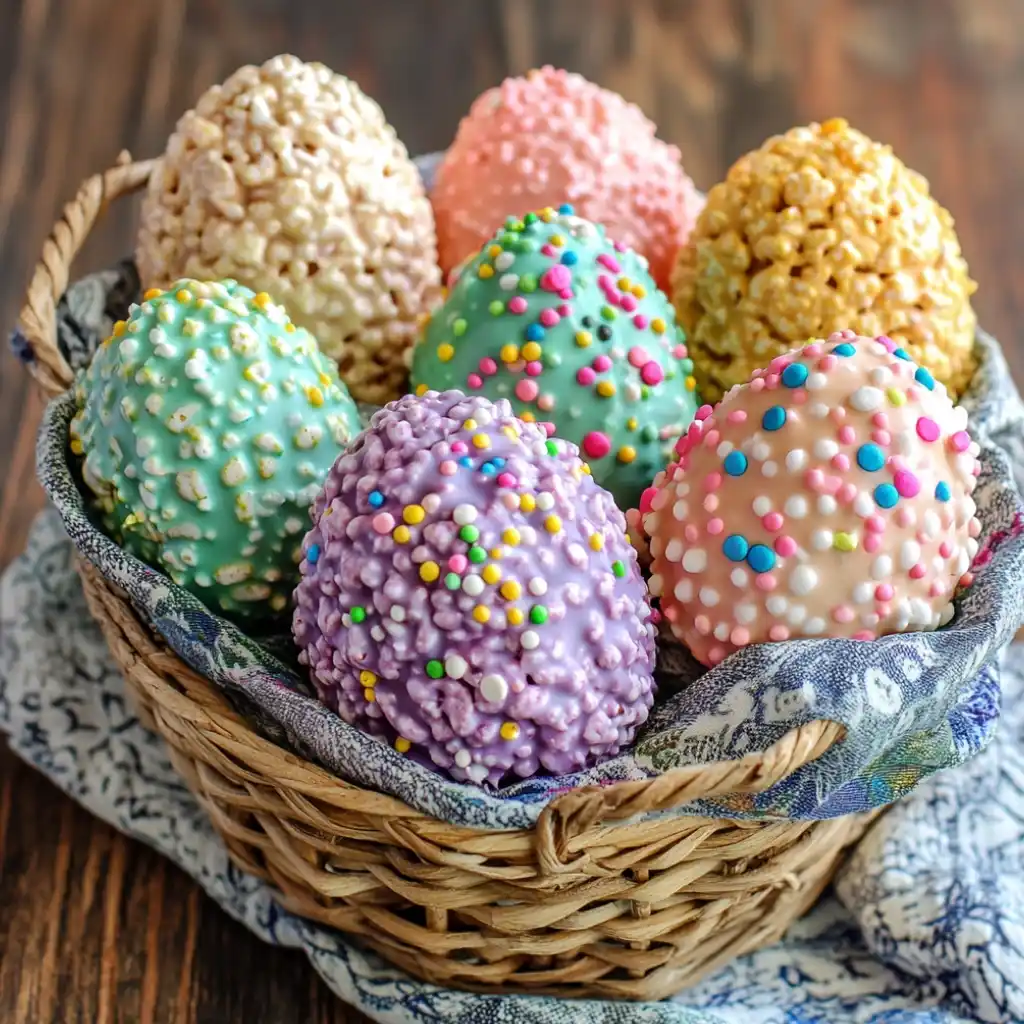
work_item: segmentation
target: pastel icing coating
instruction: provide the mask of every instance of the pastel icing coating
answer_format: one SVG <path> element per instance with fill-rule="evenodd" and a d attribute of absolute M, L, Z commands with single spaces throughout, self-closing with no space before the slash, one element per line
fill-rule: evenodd
<path fill-rule="evenodd" d="M 446 302 L 432 316 L 412 357 L 412 381 L 415 391 L 456 389 L 494 399 L 506 398 L 521 417 L 579 446 L 598 483 L 610 490 L 622 509 L 635 505 L 643 489 L 668 462 L 674 443 L 691 421 L 698 405 L 691 361 L 671 305 L 651 280 L 644 258 L 607 238 L 602 227 L 578 217 L 569 204 L 510 219 L 486 246 L 454 275 Z"/>
<path fill-rule="evenodd" d="M 255 293 L 231 280 L 213 284 L 182 279 L 167 292 L 147 291 L 141 304 L 132 304 L 128 321 L 119 321 L 75 386 L 77 411 L 71 425 L 71 447 L 82 459 L 83 478 L 95 496 L 104 527 L 127 551 L 158 568 L 214 609 L 243 620 L 265 620 L 285 610 L 297 577 L 300 539 L 309 525 L 309 508 L 340 449 L 359 429 L 357 410 L 332 362 L 320 354 L 315 337 L 295 325 L 267 293 Z"/>
<path fill-rule="evenodd" d="M 873 339 L 842 331 L 773 360 L 747 383 L 733 387 L 713 411 L 706 405 L 676 449 L 680 460 L 661 474 L 643 498 L 640 511 L 652 558 L 651 594 L 660 596 L 661 610 L 672 631 L 703 664 L 712 665 L 748 643 L 824 636 L 868 640 L 894 632 L 934 630 L 952 618 L 955 587 L 969 584 L 980 531 L 972 496 L 979 470 L 978 447 L 968 436 L 966 410 L 953 405 L 944 387 L 886 335 Z"/>
<path fill-rule="evenodd" d="M 344 719 L 456 779 L 494 786 L 511 777 L 574 771 L 622 749 L 646 719 L 654 697 L 654 629 L 645 586 L 620 513 L 609 494 L 594 482 L 575 447 L 514 416 L 510 403 L 450 391 L 404 397 L 375 414 L 368 429 L 339 457 L 314 505 L 314 525 L 303 542 L 302 577 L 295 593 L 294 637 L 322 700 Z"/>
<path fill-rule="evenodd" d="M 570 72 L 546 66 L 508 79 L 477 97 L 440 165 L 431 197 L 437 223 L 441 267 L 448 272 L 479 249 L 510 213 L 510 196 L 520 210 L 570 201 L 582 216 L 606 225 L 611 235 L 646 256 L 659 286 L 667 287 L 675 255 L 685 243 L 704 200 L 682 168 L 679 149 L 655 137 L 656 127 L 635 104 Z"/>

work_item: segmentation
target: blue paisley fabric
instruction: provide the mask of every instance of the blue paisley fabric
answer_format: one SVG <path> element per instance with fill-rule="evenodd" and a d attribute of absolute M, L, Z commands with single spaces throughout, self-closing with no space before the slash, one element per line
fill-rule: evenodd
<path fill-rule="evenodd" d="M 161 741 L 142 727 L 125 702 L 122 680 L 89 613 L 71 562 L 72 548 L 54 511 L 46 511 L 36 524 L 27 552 L 0 579 L 0 728 L 16 752 L 99 818 L 156 848 L 191 875 L 219 905 L 267 943 L 301 949 L 335 993 L 377 1021 L 393 1024 L 628 1024 L 951 1024 L 968 1021 L 1004 1024 L 1024 1021 L 1024 647 L 1010 647 L 1002 666 L 1003 714 L 993 742 L 969 763 L 924 781 L 875 823 L 837 878 L 836 887 L 778 945 L 740 959 L 672 1000 L 660 1003 L 565 1002 L 542 997 L 469 995 L 417 982 L 338 933 L 283 911 L 268 886 L 234 867 L 208 820 L 171 767 Z"/>

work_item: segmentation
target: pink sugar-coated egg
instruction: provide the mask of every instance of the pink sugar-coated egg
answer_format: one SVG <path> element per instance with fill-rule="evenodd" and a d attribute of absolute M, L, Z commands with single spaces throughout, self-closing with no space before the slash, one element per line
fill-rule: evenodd
<path fill-rule="evenodd" d="M 944 387 L 885 337 L 873 339 L 842 331 L 776 359 L 744 385 L 732 388 L 715 409 L 702 412 L 675 449 L 679 461 L 660 473 L 641 501 L 640 519 L 652 553 L 651 589 L 674 635 L 705 665 L 712 665 L 747 644 L 807 637 L 834 637 L 869 640 L 889 633 L 934 630 L 952 618 L 955 588 L 968 585 L 981 531 L 972 494 L 979 469 L 978 448 L 967 432 L 967 411 L 954 406 Z"/>

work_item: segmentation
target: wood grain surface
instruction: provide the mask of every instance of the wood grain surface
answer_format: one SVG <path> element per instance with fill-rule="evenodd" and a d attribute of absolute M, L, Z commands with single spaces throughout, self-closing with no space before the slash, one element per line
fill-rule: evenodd
<path fill-rule="evenodd" d="M 686 166 L 700 187 L 712 185 L 739 154 L 793 124 L 839 115 L 885 142 L 930 179 L 935 193 L 953 213 L 980 290 L 976 302 L 982 323 L 1003 341 L 1017 380 L 1024 380 L 1024 345 L 1018 320 L 1024 296 L 1024 144 L 1019 110 L 1024 99 L 1024 0 L 372 0 L 0 0 L 0 324 L 12 325 L 28 276 L 58 209 L 85 176 L 110 164 L 124 147 L 138 157 L 157 154 L 178 115 L 207 87 L 240 65 L 286 51 L 324 62 L 358 81 L 383 107 L 413 153 L 443 148 L 476 93 L 506 76 L 545 62 L 572 68 L 640 103 L 682 151 Z M 335 998 L 298 953 L 267 948 L 216 908 L 184 875 L 151 851 L 96 822 L 0 747 L 0 1021 L 10 1024 L 60 1022 L 311 1022 L 329 1024 L 366 1020 Z M 41 405 L 22 368 L 5 351 L 0 362 L 0 566 L 16 555 L 42 499 L 33 477 L 32 446 Z M 82 258 L 81 270 L 96 269 L 131 251 L 135 208 L 124 203 L 97 229 Z"/>

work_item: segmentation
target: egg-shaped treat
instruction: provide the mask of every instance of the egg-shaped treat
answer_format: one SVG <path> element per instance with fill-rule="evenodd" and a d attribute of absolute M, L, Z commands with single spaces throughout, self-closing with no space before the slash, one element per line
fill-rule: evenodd
<path fill-rule="evenodd" d="M 869 640 L 894 632 L 934 630 L 951 618 L 954 589 L 968 582 L 980 531 L 972 496 L 979 468 L 977 444 L 968 436 L 966 410 L 953 405 L 944 387 L 889 337 L 865 338 L 846 330 L 777 358 L 744 385 L 733 388 L 713 411 L 705 406 L 678 447 L 679 458 L 644 495 L 640 510 L 653 557 L 651 587 L 673 632 L 705 664 L 713 665 L 746 644 L 806 637 L 833 637 Z"/>
<path fill-rule="evenodd" d="M 93 493 L 104 528 L 126 550 L 164 572 L 214 610 L 248 622 L 268 620 L 286 609 L 298 575 L 301 540 L 310 523 L 309 508 L 341 448 L 359 429 L 357 410 L 330 361 L 320 353 L 313 335 L 295 325 L 267 293 L 255 293 L 233 281 L 210 283 L 185 279 L 165 293 L 150 290 L 115 327 L 75 386 L 77 409 L 71 425 L 71 447 L 82 459 L 82 477 Z"/>
<path fill-rule="evenodd" d="M 577 216 L 569 204 L 511 219 L 473 259 L 461 267 L 443 306 L 435 311 L 413 353 L 412 382 L 416 391 L 458 389 L 492 399 L 507 398 L 520 416 L 577 445 L 592 468 L 595 480 L 612 492 L 622 509 L 636 504 L 643 489 L 667 463 L 676 439 L 691 421 L 697 407 L 692 363 L 670 303 L 650 278 L 644 257 L 607 238 L 603 228 Z"/>
<path fill-rule="evenodd" d="M 906 167 L 889 147 L 873 141 L 838 118 L 774 136 L 735 163 L 723 182 L 714 186 L 674 272 L 673 297 L 680 322 L 688 334 L 702 396 L 712 402 L 773 358 L 813 339 L 847 328 L 866 336 L 888 335 L 957 396 L 973 376 L 976 319 L 969 300 L 975 290 L 949 213 L 931 197 L 926 179 Z"/>
<path fill-rule="evenodd" d="M 179 121 L 151 175 L 142 208 L 136 256 L 144 287 L 165 287 L 179 278 L 232 279 L 276 296 L 296 323 L 310 330 L 335 362 L 355 399 L 380 404 L 403 393 L 409 352 L 422 316 L 441 298 L 433 214 L 417 170 L 379 106 L 352 82 L 323 66 L 286 55 L 237 70 L 225 83 L 211 87 Z"/>
<path fill-rule="evenodd" d="M 461 124 L 441 164 L 431 196 L 436 216 L 441 267 L 448 272 L 478 250 L 511 212 L 571 202 L 582 216 L 605 225 L 611 236 L 646 256 L 657 284 L 666 288 L 677 251 L 685 241 L 704 201 L 681 166 L 679 150 L 655 137 L 655 126 L 635 104 L 574 74 L 547 66 L 507 80 L 480 95 Z"/>
<path fill-rule="evenodd" d="M 306 537 L 293 623 L 295 639 L 322 700 L 346 721 L 456 779 L 495 786 L 517 777 L 574 771 L 619 751 L 646 719 L 654 698 L 654 634 L 646 588 L 625 532 L 625 519 L 605 490 L 596 485 L 574 447 L 515 417 L 509 403 L 451 391 L 404 397 L 375 414 L 369 426 L 337 461 L 315 503 L 313 527 Z"/>

